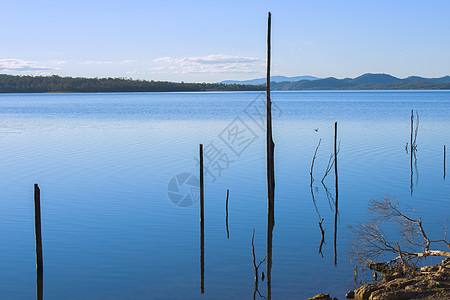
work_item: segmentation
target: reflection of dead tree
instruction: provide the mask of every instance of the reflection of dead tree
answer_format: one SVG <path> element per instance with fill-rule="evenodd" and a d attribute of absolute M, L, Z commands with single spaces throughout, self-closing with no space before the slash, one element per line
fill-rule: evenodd
<path fill-rule="evenodd" d="M 316 156 L 317 152 L 321 142 L 321 139 L 319 139 L 319 141 L 314 153 L 314 154 L 311 165 L 310 176 L 311 181 L 310 182 L 310 186 L 312 186 L 314 180 L 312 172 L 313 172 L 313 169 Z"/>
<path fill-rule="evenodd" d="M 419 175 L 418 171 L 417 162 L 416 151 L 413 150 L 411 153 L 411 158 L 410 165 L 411 163 L 410 170 L 410 184 L 411 196 L 413 193 L 413 188 L 418 185 Z M 416 175 L 415 185 L 413 182 L 414 176 L 414 171 Z M 414 170 L 413 168 L 414 165 Z M 414 160 L 414 164 L 413 162 Z"/>
<path fill-rule="evenodd" d="M 252 240 L 252 247 L 253 263 L 255 275 L 255 284 L 253 296 L 253 299 L 255 299 L 256 295 L 256 293 L 258 293 L 260 297 L 266 299 L 266 297 L 262 296 L 258 288 L 258 270 L 261 264 L 266 260 L 267 256 L 261 261 L 260 261 L 258 265 L 256 263 L 256 258 L 254 244 L 254 239 L 255 229 L 253 229 Z"/>
<path fill-rule="evenodd" d="M 332 195 L 329 191 L 325 184 L 324 183 L 323 181 L 322 184 L 326 193 L 327 198 L 329 203 L 330 208 L 333 212 L 334 208 L 332 207 L 335 206 L 335 201 Z"/>
<path fill-rule="evenodd" d="M 322 223 L 324 219 L 322 218 L 320 222 L 319 221 L 319 225 L 321 232 L 322 237 L 321 242 L 319 248 L 319 252 L 323 258 L 322 247 L 325 242 L 325 232 L 322 226 Z"/>
<path fill-rule="evenodd" d="M 418 184 L 419 176 L 417 164 L 417 159 L 415 151 L 413 154 L 414 158 L 414 167 L 416 175 L 416 181 L 415 185 L 417 186 Z"/>
<path fill-rule="evenodd" d="M 315 200 L 315 198 L 312 185 L 310 185 L 310 190 L 314 206 L 317 214 L 320 220 L 320 217 L 321 219 L 320 213 L 318 209 L 317 204 Z"/>
<path fill-rule="evenodd" d="M 385 197 L 382 201 L 371 200 L 369 204 L 369 210 L 373 218 L 370 222 L 354 227 L 349 227 L 354 235 L 353 243 L 349 255 L 359 264 L 368 263 L 369 268 L 382 272 L 387 272 L 394 267 L 399 268 L 406 272 L 408 270 L 414 270 L 414 265 L 422 258 L 429 256 L 441 256 L 450 257 L 450 252 L 441 250 L 430 250 L 430 246 L 446 246 L 450 249 L 450 243 L 447 239 L 447 220 L 444 230 L 444 238 L 435 240 L 429 238 L 424 229 L 423 224 L 421 219 L 413 209 L 408 209 L 409 215 L 405 214 L 398 209 L 399 204 L 395 199 L 391 200 L 389 197 Z M 395 221 L 400 227 L 400 237 L 402 240 L 403 249 L 397 241 L 396 243 L 391 241 L 381 227 L 382 222 Z M 387 262 L 377 263 L 371 261 L 381 255 L 395 254 L 395 258 Z M 416 216 L 408 216 L 412 214 Z"/>

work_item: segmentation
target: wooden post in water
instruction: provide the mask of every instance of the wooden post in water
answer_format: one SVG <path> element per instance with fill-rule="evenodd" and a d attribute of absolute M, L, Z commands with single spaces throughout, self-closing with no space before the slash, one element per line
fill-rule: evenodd
<path fill-rule="evenodd" d="M 41 224 L 41 220 L 40 197 L 40 190 L 37 183 L 34 186 L 34 193 L 35 215 L 35 229 L 36 251 L 36 258 L 37 280 L 37 299 L 39 300 L 43 299 L 43 258 L 42 245 Z"/>
<path fill-rule="evenodd" d="M 411 110 L 411 120 L 410 137 L 410 150 L 411 154 L 414 148 L 413 145 L 413 131 L 414 119 L 413 110 Z"/>
<path fill-rule="evenodd" d="M 227 189 L 226 205 L 226 225 L 227 237 L 229 240 L 229 235 L 228 220 L 228 205 L 229 193 L 229 189 Z"/>
<path fill-rule="evenodd" d="M 266 93 L 266 112 L 267 126 L 266 130 L 267 162 L 267 171 L 268 199 L 269 205 L 273 210 L 274 204 L 274 191 L 275 187 L 274 172 L 274 144 L 272 136 L 271 106 L 270 91 L 270 74 L 271 52 L 271 14 L 269 11 L 268 16 L 268 26 L 267 49 L 267 70 Z"/>
<path fill-rule="evenodd" d="M 200 167 L 199 171 L 200 183 L 200 222 L 202 225 L 203 227 L 204 219 L 204 186 L 203 167 L 203 144 L 199 144 Z"/>
<path fill-rule="evenodd" d="M 199 145 L 200 167 L 199 173 L 200 181 L 200 228 L 201 250 L 201 254 L 200 252 L 201 260 L 201 292 L 203 295 L 204 291 L 204 188 L 203 167 L 203 144 Z"/>
<path fill-rule="evenodd" d="M 267 70 L 266 93 L 266 126 L 267 124 L 266 133 L 267 159 L 267 179 L 268 201 L 268 211 L 267 234 L 267 263 L 266 267 L 267 277 L 267 299 L 271 300 L 271 277 L 272 255 L 272 238 L 274 223 L 274 191 L 275 187 L 274 172 L 274 145 L 272 137 L 271 105 L 270 92 L 270 75 L 271 53 L 271 14 L 269 11 L 268 16 L 267 50 Z"/>
<path fill-rule="evenodd" d="M 446 171 L 446 147 L 444 144 L 444 156 L 443 161 L 444 169 L 444 173 L 443 177 L 445 181 Z"/>
<path fill-rule="evenodd" d="M 337 265 L 337 227 L 338 207 L 338 163 L 337 156 L 338 152 L 337 145 L 337 122 L 335 122 L 335 126 L 334 145 L 334 156 L 335 180 L 335 222 L 334 243 L 334 263 L 336 267 Z"/>

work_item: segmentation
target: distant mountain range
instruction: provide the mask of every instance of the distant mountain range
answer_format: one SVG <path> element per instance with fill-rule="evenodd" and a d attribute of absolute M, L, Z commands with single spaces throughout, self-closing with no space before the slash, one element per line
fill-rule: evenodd
<path fill-rule="evenodd" d="M 450 89 L 450 76 L 447 76 L 439 78 L 426 78 L 415 76 L 413 76 L 402 79 L 386 74 L 374 74 L 368 73 L 352 79 L 353 78 L 337 79 L 332 77 L 314 80 L 304 80 L 293 82 L 279 82 L 271 83 L 271 89 L 274 90 L 390 90 L 394 89 L 403 90 L 446 89 Z"/>
<path fill-rule="evenodd" d="M 313 76 L 298 76 L 294 77 L 278 76 L 271 76 L 271 82 L 295 82 L 303 80 L 308 80 L 310 81 L 319 79 L 321 79 Z M 257 78 L 259 79 L 246 80 L 242 81 L 230 80 L 226 80 L 219 83 L 226 84 L 241 84 L 248 85 L 246 84 L 255 85 L 265 85 L 266 81 L 266 78 Z"/>
<path fill-rule="evenodd" d="M 412 76 L 402 79 L 386 74 L 376 74 L 368 73 L 355 78 L 338 79 L 333 77 L 323 79 L 311 76 L 301 76 L 293 77 L 275 76 L 271 77 L 271 90 L 397 90 L 405 90 L 450 89 L 450 76 L 435 78 L 427 78 L 416 76 Z M 254 84 L 265 85 L 266 78 L 262 78 L 244 81 L 224 81 L 220 83 Z"/>

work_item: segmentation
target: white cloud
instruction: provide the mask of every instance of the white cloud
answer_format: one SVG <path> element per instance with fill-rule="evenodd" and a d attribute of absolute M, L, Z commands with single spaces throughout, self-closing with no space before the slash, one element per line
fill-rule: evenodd
<path fill-rule="evenodd" d="M 139 61 L 135 60 L 122 60 L 121 63 L 123 64 L 132 63 L 136 63 Z"/>
<path fill-rule="evenodd" d="M 103 61 L 93 60 L 89 60 L 81 63 L 81 64 L 92 65 L 110 65 L 114 64 L 118 65 L 123 64 L 136 63 L 139 61 L 135 60 L 131 60 L 113 61 Z"/>
<path fill-rule="evenodd" d="M 0 59 L 0 71 L 5 72 L 14 72 L 25 73 L 23 72 L 30 73 L 42 73 L 42 71 L 56 70 L 60 68 L 56 67 L 53 67 L 32 61 L 26 61 L 22 59 Z M 65 62 L 58 62 L 54 65 L 59 65 Z"/>
<path fill-rule="evenodd" d="M 109 61 L 102 61 L 88 60 L 90 61 L 85 61 L 80 64 L 85 64 L 89 65 L 94 64 L 94 65 L 107 64 L 112 64 L 115 62 Z"/>
<path fill-rule="evenodd" d="M 184 74 L 207 73 L 257 73 L 261 71 L 261 59 L 252 57 L 234 56 L 220 54 L 216 55 L 210 55 L 202 57 L 190 57 L 182 58 L 162 57 L 152 60 L 157 65 L 149 69 L 155 73 L 177 73 Z"/>

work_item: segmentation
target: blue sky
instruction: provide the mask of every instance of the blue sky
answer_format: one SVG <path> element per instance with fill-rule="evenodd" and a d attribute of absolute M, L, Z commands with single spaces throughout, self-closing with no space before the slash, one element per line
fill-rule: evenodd
<path fill-rule="evenodd" d="M 240 80 L 264 77 L 266 53 L 267 12 L 272 11 L 272 45 L 273 57 L 272 74 L 289 76 L 306 75 L 341 78 L 358 76 L 364 73 L 387 73 L 402 78 L 412 75 L 439 77 L 450 74 L 450 39 L 448 35 L 450 0 L 422 1 L 411 0 L 305 1 L 219 1 L 111 1 L 82 0 L 74 1 L 51 1 L 5 0 L 0 3 L 0 73 L 97 77 L 127 77 L 138 79 L 198 82 L 212 82 L 230 79 Z"/>

